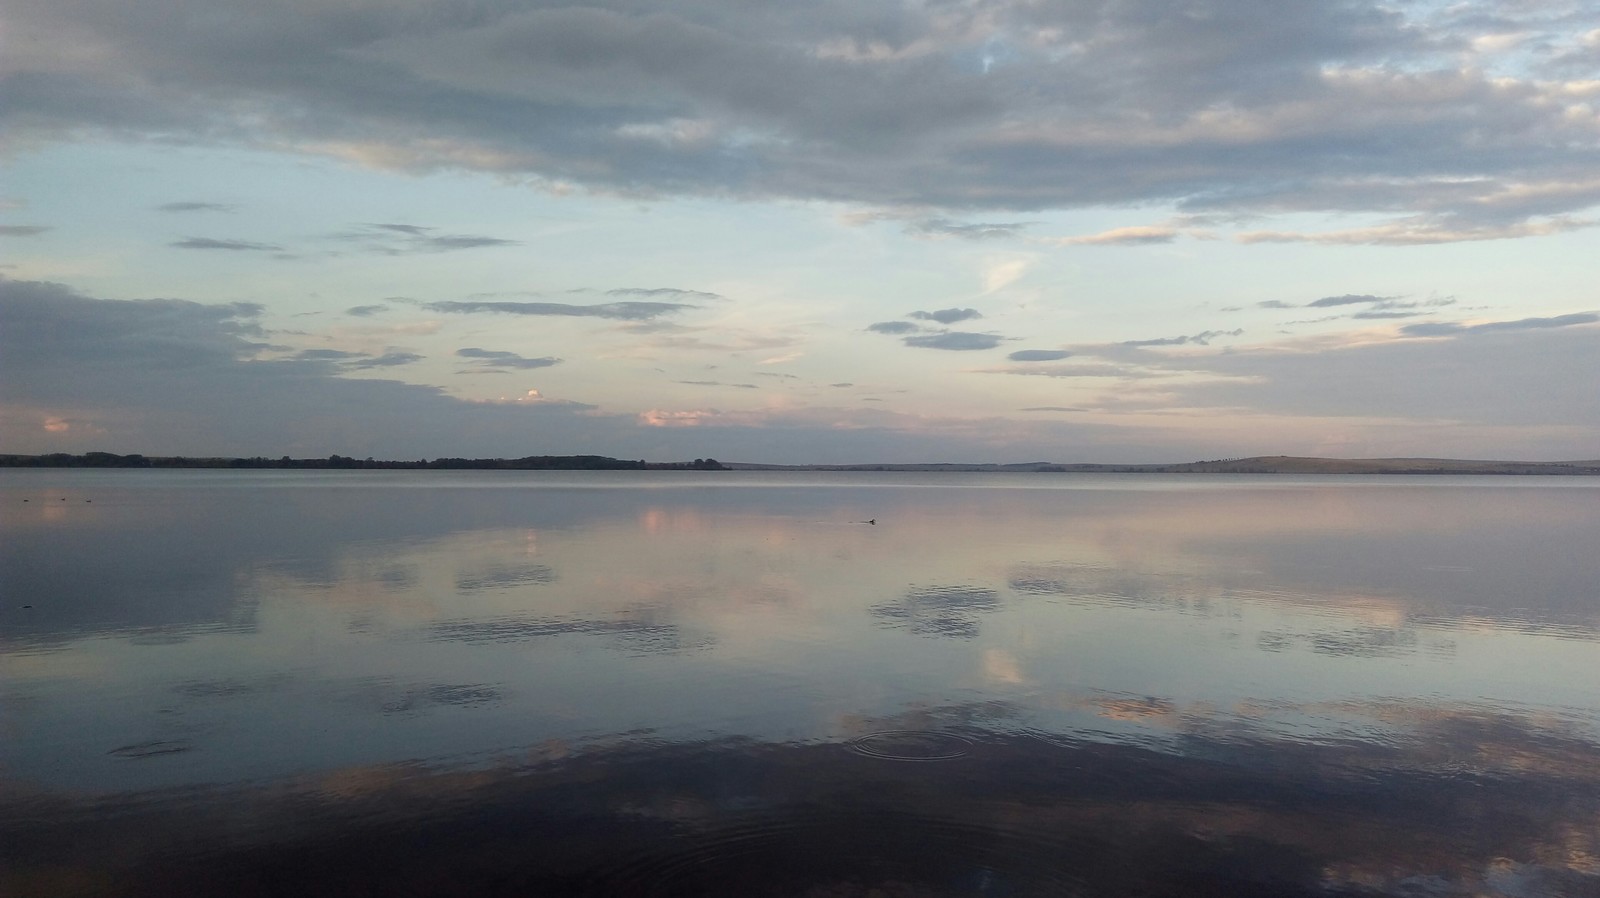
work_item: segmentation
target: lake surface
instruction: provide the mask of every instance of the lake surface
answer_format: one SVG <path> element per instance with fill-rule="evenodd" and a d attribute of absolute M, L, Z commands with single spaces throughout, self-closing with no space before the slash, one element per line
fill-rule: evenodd
<path fill-rule="evenodd" d="M 1600 896 L 1600 481 L 1572 478 L 1078 475 L 0 470 L 0 895 L 177 895 L 1012 896 Z"/>

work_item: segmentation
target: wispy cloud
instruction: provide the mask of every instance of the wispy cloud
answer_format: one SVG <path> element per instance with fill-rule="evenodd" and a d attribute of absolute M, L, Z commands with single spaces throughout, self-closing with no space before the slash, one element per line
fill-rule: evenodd
<path fill-rule="evenodd" d="M 1060 360 L 1071 356 L 1073 352 L 1062 350 L 1019 350 L 1009 354 L 1008 359 L 1021 362 L 1043 362 Z"/>
<path fill-rule="evenodd" d="M 159 211 L 173 213 L 215 212 L 232 212 L 238 209 L 237 205 L 211 202 L 187 201 L 165 203 L 155 207 Z"/>
<path fill-rule="evenodd" d="M 1174 346 L 1189 345 L 1208 346 L 1211 341 L 1219 337 L 1231 336 L 1239 336 L 1244 333 L 1243 329 L 1235 329 L 1230 331 L 1210 330 L 1188 335 L 1172 337 L 1124 341 L 1122 345 L 1134 347 L 1161 346 Z"/>
<path fill-rule="evenodd" d="M 28 237 L 37 236 L 52 230 L 51 226 L 29 225 L 0 225 L 0 236 L 13 237 Z"/>
<path fill-rule="evenodd" d="M 887 321 L 870 324 L 866 329 L 872 332 L 891 335 L 898 335 L 914 333 L 920 331 L 921 327 L 913 323 L 902 321 Z"/>
<path fill-rule="evenodd" d="M 903 342 L 909 347 L 959 351 L 968 351 L 992 349 L 999 345 L 1003 338 L 992 334 L 965 332 L 944 332 L 940 333 L 904 337 Z"/>
<path fill-rule="evenodd" d="M 233 239 L 222 239 L 199 237 L 190 237 L 170 243 L 172 247 L 195 250 L 210 250 L 248 252 L 282 252 L 285 248 L 280 245 Z"/>
<path fill-rule="evenodd" d="M 1165 226 L 1131 226 L 1108 230 L 1094 234 L 1060 238 L 1053 242 L 1062 245 L 1118 246 L 1164 244 L 1174 242 L 1183 232 L 1177 229 Z"/>
<path fill-rule="evenodd" d="M 713 301 L 727 299 L 722 295 L 712 292 L 688 289 L 658 287 L 656 288 L 618 288 L 604 291 L 608 296 L 642 297 L 653 299 L 668 298 L 692 301 Z"/>
<path fill-rule="evenodd" d="M 388 306 L 379 304 L 375 305 L 363 305 L 351 307 L 345 310 L 345 314 L 357 317 L 369 317 L 383 313 L 389 310 Z"/>
<path fill-rule="evenodd" d="M 385 255 L 427 254 L 480 248 L 513 246 L 520 245 L 520 241 L 483 235 L 441 233 L 438 228 L 401 223 L 367 223 L 352 230 L 332 235 L 329 239 L 359 247 L 361 251 Z"/>
<path fill-rule="evenodd" d="M 934 311 L 915 311 L 906 316 L 912 319 L 933 321 L 947 325 L 967 320 L 978 319 L 984 316 L 976 310 L 969 308 L 948 308 Z"/>
<path fill-rule="evenodd" d="M 1537 330 L 1569 327 L 1600 322 L 1600 314 L 1590 313 L 1575 313 L 1550 317 L 1532 317 L 1514 320 L 1487 322 L 1472 325 L 1449 322 L 1434 322 L 1405 325 L 1400 331 L 1407 336 L 1451 336 L 1513 331 Z"/>
<path fill-rule="evenodd" d="M 562 360 L 554 357 L 544 357 L 528 358 L 511 351 L 493 351 L 475 347 L 460 348 L 455 353 L 457 357 L 468 359 L 473 364 L 483 368 L 519 370 L 528 370 L 549 367 L 559 364 Z"/>
<path fill-rule="evenodd" d="M 589 305 L 543 302 L 477 301 L 440 301 L 421 304 L 423 308 L 437 312 L 467 314 L 490 313 L 534 316 L 587 317 L 631 321 L 646 321 L 695 307 L 684 303 L 646 302 L 617 302 Z"/>

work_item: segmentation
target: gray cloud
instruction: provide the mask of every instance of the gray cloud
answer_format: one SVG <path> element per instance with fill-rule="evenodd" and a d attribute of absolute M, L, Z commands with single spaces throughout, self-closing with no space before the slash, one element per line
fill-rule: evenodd
<path fill-rule="evenodd" d="M 1260 308 L 1279 309 L 1288 309 L 1299 308 L 1295 305 L 1281 300 L 1269 300 L 1256 303 L 1256 306 Z"/>
<path fill-rule="evenodd" d="M 391 351 L 379 356 L 364 358 L 347 363 L 346 367 L 355 370 L 361 370 L 393 367 L 410 364 L 423 359 L 422 355 L 409 352 Z"/>
<path fill-rule="evenodd" d="M 466 169 L 625 192 L 836 200 L 899 209 L 1039 209 L 1166 201 L 1205 216 L 1330 211 L 1396 216 L 1376 226 L 1327 235 L 1263 232 L 1249 239 L 1406 243 L 1527 236 L 1586 224 L 1572 215 L 1600 202 L 1590 121 L 1571 114 L 1568 79 L 1592 77 L 1593 58 L 1553 52 L 1462 63 L 1481 27 L 1436 4 L 1389 5 L 1370 0 L 1269 4 L 1246 0 L 1200 0 L 1183 8 L 1154 3 L 1039 3 L 1009 0 L 966 6 L 688 2 L 649 12 L 618 0 L 571 8 L 469 3 L 428 18 L 386 5 L 267 4 L 244 16 L 194 16 L 186 0 L 17 4 L 8 13 L 10 80 L 4 126 L 19 144 L 36 145 L 87 133 L 271 147 L 299 146 L 374 166 L 415 171 Z M 1525 31 L 1527 47 L 1561 47 L 1600 25 L 1600 10 L 1577 5 L 1554 17 L 1537 4 L 1503 4 L 1497 32 Z M 1009 236 L 1016 223 L 965 225 L 926 215 L 926 234 Z M 501 244 L 490 238 L 429 236 L 435 250 Z"/>
<path fill-rule="evenodd" d="M 906 317 L 919 320 L 929 320 L 948 325 L 966 320 L 978 319 L 984 316 L 976 310 L 969 308 L 950 308 L 934 311 L 914 311 Z"/>
<path fill-rule="evenodd" d="M 619 288 L 604 291 L 607 296 L 632 296 L 654 298 L 668 297 L 687 300 L 722 300 L 726 298 L 719 294 L 705 291 L 673 288 Z"/>
<path fill-rule="evenodd" d="M 1230 331 L 1208 330 L 1196 334 L 1174 337 L 1128 341 L 1124 341 L 1122 345 L 1134 347 L 1155 346 L 1189 345 L 1207 346 L 1215 338 L 1226 336 L 1238 336 L 1243 333 L 1243 329 L 1235 329 Z"/>
<path fill-rule="evenodd" d="M 910 347 L 960 351 L 985 350 L 997 347 L 1003 338 L 995 335 L 967 332 L 946 332 L 942 333 L 903 337 L 903 342 Z"/>
<path fill-rule="evenodd" d="M 1394 299 L 1394 297 L 1383 297 L 1367 294 L 1348 294 L 1344 295 L 1324 297 L 1305 304 L 1309 308 L 1318 308 L 1333 307 L 1357 304 L 1380 303 Z"/>
<path fill-rule="evenodd" d="M 866 330 L 877 333 L 896 335 L 914 333 L 922 329 L 918 326 L 909 322 L 898 321 L 876 322 L 868 326 Z"/>
<path fill-rule="evenodd" d="M 1219 375 L 1225 379 L 1198 383 L 1163 382 L 1175 394 L 1166 401 L 1186 406 L 1242 408 L 1258 413 L 1343 417 L 1362 420 L 1386 418 L 1424 428 L 1424 440 L 1441 441 L 1452 427 L 1492 428 L 1467 432 L 1466 446 L 1505 438 L 1491 429 L 1517 427 L 1548 428 L 1544 439 L 1561 442 L 1566 453 L 1587 442 L 1592 448 L 1595 428 L 1600 427 L 1600 405 L 1594 398 L 1594 358 L 1600 342 L 1600 314 L 1578 314 L 1471 325 L 1426 322 L 1401 328 L 1406 336 L 1443 338 L 1323 346 L 1316 352 L 1297 344 L 1182 359 L 1183 369 Z"/>
<path fill-rule="evenodd" d="M 730 383 L 717 381 L 701 380 L 680 380 L 675 383 L 687 385 L 718 387 L 725 387 L 745 389 L 758 389 L 758 385 L 751 383 Z"/>
<path fill-rule="evenodd" d="M 1398 319 L 1422 316 L 1431 313 L 1420 311 L 1388 310 L 1381 309 L 1370 309 L 1351 314 L 1350 318 L 1360 320 L 1373 320 Z"/>
<path fill-rule="evenodd" d="M 53 229 L 49 226 L 29 225 L 0 225 L 0 236 L 17 237 L 26 237 L 37 236 Z"/>
<path fill-rule="evenodd" d="M 438 234 L 437 228 L 400 223 L 368 223 L 355 230 L 332 235 L 331 239 L 360 246 L 363 251 L 386 255 L 400 255 L 444 252 L 478 248 L 521 245 L 519 241 L 478 235 Z"/>
<path fill-rule="evenodd" d="M 527 370 L 553 366 L 560 363 L 562 359 L 551 357 L 526 358 L 514 352 L 504 351 L 492 351 L 474 347 L 457 349 L 456 356 L 473 360 L 473 364 L 485 368 Z"/>
<path fill-rule="evenodd" d="M 1071 356 L 1072 352 L 1061 350 L 1019 350 L 1008 355 L 1008 359 L 1021 362 L 1054 361 L 1060 360 Z"/>
<path fill-rule="evenodd" d="M 211 250 L 257 252 L 273 251 L 280 252 L 285 248 L 279 245 L 240 240 L 189 237 L 184 239 L 170 243 L 172 247 L 197 250 Z"/>
<path fill-rule="evenodd" d="M 1448 336 L 1557 328 L 1600 322 L 1600 315 L 1593 313 L 1574 313 L 1552 317 L 1533 317 L 1515 320 L 1483 323 L 1475 325 L 1466 325 L 1450 322 L 1424 323 L 1408 325 L 1401 328 L 1401 332 L 1408 336 Z"/>
<path fill-rule="evenodd" d="M 390 307 L 382 305 L 362 305 L 349 308 L 345 310 L 345 314 L 357 317 L 368 317 L 388 311 Z"/>
<path fill-rule="evenodd" d="M 423 356 L 415 353 L 399 351 L 390 351 L 380 356 L 372 356 L 366 353 L 332 349 L 308 349 L 298 352 L 290 358 L 296 361 L 321 362 L 334 363 L 347 370 L 363 370 L 401 366 L 422 360 Z"/>
<path fill-rule="evenodd" d="M 1160 376 L 1161 372 L 1137 367 L 1104 363 L 1084 363 L 1078 364 L 1051 366 L 1032 366 L 1017 368 L 993 369 L 985 373 L 997 373 L 1048 377 L 1055 378 L 1147 378 Z"/>
<path fill-rule="evenodd" d="M 631 419 L 588 414 L 592 406 L 563 402 L 474 403 L 453 398 L 438 388 L 380 379 L 342 377 L 344 371 L 406 363 L 412 354 L 395 351 L 372 359 L 342 350 L 311 350 L 302 358 L 258 360 L 261 306 L 246 303 L 204 304 L 180 300 L 97 300 L 55 284 L 0 279 L 0 402 L 9 418 L 2 436 L 10 451 L 48 451 L 53 439 L 76 441 L 67 452 L 109 444 L 148 454 L 350 454 L 410 457 L 456 454 L 496 455 L 536 447 L 607 447 L 635 429 Z M 45 435 L 41 425 L 47 410 L 69 410 L 73 424 L 94 428 L 85 435 Z"/>
<path fill-rule="evenodd" d="M 1089 410 L 1082 407 L 1050 406 L 1037 406 L 1033 407 L 1026 407 L 1018 410 L 1025 412 L 1085 412 Z"/>
<path fill-rule="evenodd" d="M 964 223 L 942 218 L 922 218 L 908 221 L 904 227 L 907 232 L 914 235 L 929 237 L 949 237 L 970 240 L 1009 239 L 1017 236 L 1031 224 L 1027 222 L 992 222 Z"/>
<path fill-rule="evenodd" d="M 650 302 L 617 302 L 592 305 L 580 305 L 546 302 L 470 301 L 441 301 L 422 304 L 422 308 L 438 312 L 471 314 L 476 313 L 494 313 L 539 316 L 588 317 L 634 321 L 649 320 L 695 307 L 680 303 Z"/>
<path fill-rule="evenodd" d="M 159 211 L 173 213 L 212 212 L 231 212 L 237 209 L 237 205 L 209 202 L 181 201 L 162 204 L 155 208 Z"/>

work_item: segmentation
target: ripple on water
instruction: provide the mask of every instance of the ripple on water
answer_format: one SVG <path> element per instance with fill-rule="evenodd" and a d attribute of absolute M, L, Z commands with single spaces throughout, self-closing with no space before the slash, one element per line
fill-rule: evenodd
<path fill-rule="evenodd" d="M 813 810 L 738 819 L 727 824 L 689 832 L 598 875 L 586 894 L 619 898 L 698 898 L 804 896 L 811 898 L 954 898 L 958 896 L 1007 896 L 1011 898 L 1067 898 L 1085 893 L 1082 881 L 1063 872 L 1059 846 L 1047 840 L 993 826 L 890 811 Z"/>
<path fill-rule="evenodd" d="M 906 761 L 944 761 L 965 757 L 971 749 L 971 741 L 955 733 L 927 730 L 892 730 L 868 734 L 849 741 L 848 747 L 857 753 L 879 759 Z"/>

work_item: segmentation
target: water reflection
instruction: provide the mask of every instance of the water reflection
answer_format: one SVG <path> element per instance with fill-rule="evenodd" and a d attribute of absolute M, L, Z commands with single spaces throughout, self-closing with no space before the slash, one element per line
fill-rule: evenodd
<path fill-rule="evenodd" d="M 16 894 L 498 894 L 644 896 L 1303 895 L 1593 895 L 1600 889 L 1600 835 L 1595 825 L 1600 748 L 1525 718 L 1445 715 L 1415 734 L 1468 750 L 1444 762 L 1395 743 L 1357 740 L 1322 742 L 1190 734 L 1181 752 L 1065 739 L 1026 731 L 966 730 L 960 754 L 936 764 L 896 764 L 838 743 L 757 743 L 735 738 L 683 743 L 627 737 L 581 747 L 553 743 L 477 766 L 441 769 L 402 763 L 343 769 L 263 787 L 219 787 L 174 794 L 90 800 L 10 793 L 29 813 L 0 822 L 0 835 L 21 862 L 3 875 Z"/>
<path fill-rule="evenodd" d="M 1600 895 L 1600 638 L 1600 586 L 1593 575 L 1600 521 L 1594 486 L 1527 488 L 1499 478 L 1410 480 L 1141 478 L 740 479 L 734 476 L 312 475 L 301 473 L 0 473 L 0 894 L 427 894 L 923 896 L 962 895 Z"/>

